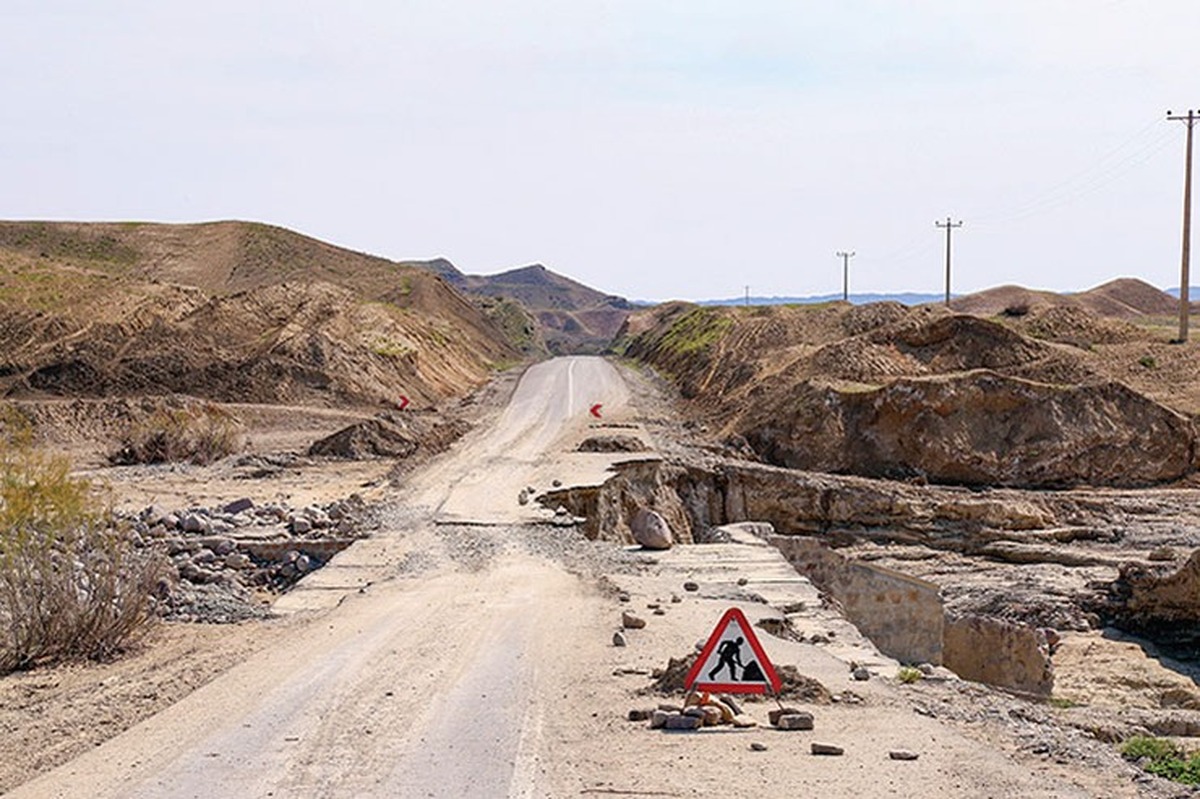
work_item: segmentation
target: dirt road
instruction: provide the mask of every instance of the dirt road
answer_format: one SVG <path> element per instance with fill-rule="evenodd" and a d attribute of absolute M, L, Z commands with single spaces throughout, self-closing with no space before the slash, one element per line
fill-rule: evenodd
<path fill-rule="evenodd" d="M 766 547 L 745 556 L 730 545 L 695 546 L 653 556 L 585 542 L 571 529 L 526 524 L 548 513 L 516 501 L 521 487 L 593 481 L 613 456 L 575 453 L 574 449 L 598 422 L 587 411 L 600 402 L 605 423 L 632 423 L 634 411 L 619 373 L 598 358 L 567 358 L 536 365 L 526 373 L 503 414 L 416 477 L 394 504 L 388 532 L 342 553 L 330 569 L 371 570 L 360 591 L 339 589 L 337 580 L 325 581 L 333 609 L 300 615 L 285 641 L 249 659 L 177 704 L 82 756 L 8 794 L 15 799 L 34 797 L 497 797 L 787 795 L 799 788 L 830 797 L 939 795 L 1053 797 L 1132 796 L 1128 786 L 1043 762 L 1024 762 L 914 711 L 909 700 L 884 678 L 853 684 L 840 653 L 761 635 L 772 661 L 796 665 L 837 692 L 853 688 L 863 696 L 862 705 L 817 707 L 818 736 L 847 746 L 843 759 L 808 755 L 812 734 L 764 730 L 667 735 L 624 720 L 627 709 L 659 701 L 635 694 L 652 668 L 689 651 L 725 608 L 735 604 L 756 619 L 774 612 L 761 596 L 816 595 Z M 623 608 L 634 608 L 652 620 L 645 630 L 630 631 L 626 649 L 610 645 Z M 623 605 L 594 578 L 601 573 L 629 593 L 632 603 Z M 887 750 L 899 747 L 920 750 L 920 761 L 890 762 Z M 685 578 L 700 579 L 702 590 L 669 602 Z M 651 616 L 647 604 L 668 606 L 667 616 Z M 768 752 L 750 750 L 750 742 L 766 742 Z M 888 663 L 867 659 L 882 676 Z M 750 710 L 765 721 L 765 705 Z"/>
<path fill-rule="evenodd" d="M 391 562 L 372 565 L 390 571 L 396 578 L 344 597 L 337 609 L 301 628 L 289 643 L 248 661 L 165 712 L 16 792 L 11 796 L 170 797 L 323 796 L 534 796 L 541 715 L 570 671 L 545 667 L 578 648 L 574 637 L 587 634 L 582 621 L 601 614 L 601 599 L 558 565 L 529 552 L 505 553 L 505 531 L 499 528 L 482 544 L 460 528 L 435 526 L 435 520 L 494 524 L 537 518 L 546 514 L 516 502 L 521 487 L 567 477 L 566 472 L 599 473 L 610 456 L 569 454 L 591 421 L 590 406 L 602 402 L 605 416 L 618 418 L 626 411 L 627 392 L 616 370 L 598 358 L 565 358 L 530 368 L 497 421 L 415 479 L 385 548 L 376 541 L 370 552 Z"/>

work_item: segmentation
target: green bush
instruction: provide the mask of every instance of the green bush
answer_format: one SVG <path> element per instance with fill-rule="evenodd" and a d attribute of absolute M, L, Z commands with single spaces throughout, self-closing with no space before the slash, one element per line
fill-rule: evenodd
<path fill-rule="evenodd" d="M 898 669 L 897 676 L 897 680 L 902 683 L 909 684 L 914 683 L 922 679 L 923 675 L 919 669 L 911 666 L 902 666 Z"/>
<path fill-rule="evenodd" d="M 158 410 L 143 422 L 133 425 L 124 437 L 118 450 L 110 456 L 110 461 L 119 464 L 189 462 L 200 465 L 205 465 L 237 452 L 243 447 L 242 428 L 231 414 L 211 404 L 180 408 Z"/>
<path fill-rule="evenodd" d="M 1147 369 L 1153 369 L 1157 368 L 1157 363 L 1155 358 L 1150 355 L 1142 355 L 1138 361 L 1139 365 Z"/>
<path fill-rule="evenodd" d="M 1170 740 L 1148 736 L 1135 736 L 1124 743 L 1121 748 L 1122 755 L 1129 760 L 1137 761 L 1139 766 L 1149 773 L 1189 785 L 1200 785 L 1200 754 L 1189 754 Z"/>
<path fill-rule="evenodd" d="M 152 594 L 166 570 L 162 557 L 136 547 L 132 533 L 115 525 L 88 481 L 71 477 L 67 460 L 42 454 L 33 447 L 28 427 L 13 414 L 0 414 L 0 674 L 46 662 L 77 658 L 106 659 L 125 649 L 147 631 L 154 618 Z"/>

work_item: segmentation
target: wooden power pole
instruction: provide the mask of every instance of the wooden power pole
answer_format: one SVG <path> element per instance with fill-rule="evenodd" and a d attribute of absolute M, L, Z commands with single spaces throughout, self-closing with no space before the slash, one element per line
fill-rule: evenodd
<path fill-rule="evenodd" d="M 939 222 L 935 222 L 935 226 L 946 229 L 945 263 L 945 305 L 950 306 L 951 288 L 951 234 L 953 229 L 962 227 L 963 221 L 952 222 L 951 217 L 947 216 L 945 223 Z"/>
<path fill-rule="evenodd" d="M 840 251 L 835 254 L 843 260 L 843 300 L 848 302 L 848 262 L 849 258 L 854 257 L 856 253 L 853 251 L 846 252 Z"/>
<path fill-rule="evenodd" d="M 1188 110 L 1186 116 L 1174 115 L 1168 110 L 1167 120 L 1184 121 L 1187 129 L 1186 142 L 1183 224 L 1181 268 L 1179 333 L 1178 339 L 1179 343 L 1187 343 L 1189 334 L 1190 238 L 1191 214 L 1192 157 L 1193 127 L 1196 121 L 1200 121 L 1200 112 Z"/>

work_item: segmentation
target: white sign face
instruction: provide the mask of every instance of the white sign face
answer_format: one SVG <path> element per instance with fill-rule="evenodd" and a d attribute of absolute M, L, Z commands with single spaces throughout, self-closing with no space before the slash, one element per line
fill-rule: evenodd
<path fill-rule="evenodd" d="M 778 694 L 781 682 L 742 612 L 735 607 L 726 612 L 708 640 L 696 662 L 689 671 L 685 683 L 687 689 L 733 693 L 764 693 L 769 689 Z"/>

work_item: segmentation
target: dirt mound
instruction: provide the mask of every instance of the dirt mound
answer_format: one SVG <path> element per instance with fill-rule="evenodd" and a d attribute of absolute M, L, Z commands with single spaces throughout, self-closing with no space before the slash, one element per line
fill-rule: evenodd
<path fill-rule="evenodd" d="M 1123 320 L 1102 318 L 1082 308 L 1068 305 L 1058 305 L 1041 308 L 1013 322 L 1014 327 L 1026 335 L 1034 338 L 1066 344 L 1086 349 L 1096 344 L 1127 343 L 1145 338 L 1144 331 Z"/>
<path fill-rule="evenodd" d="M 1075 296 L 1082 305 L 1097 315 L 1127 319 L 1146 316 L 1167 316 L 1177 313 L 1179 309 L 1179 301 L 1165 292 L 1140 280 L 1132 278 L 1120 278 L 1101 285 Z"/>
<path fill-rule="evenodd" d="M 817 373 L 840 379 L 867 382 L 901 376 L 925 376 L 980 369 L 1005 369 L 1029 364 L 1048 356 L 1047 348 L 996 323 L 966 315 L 938 316 L 929 319 L 907 314 L 894 323 L 882 326 L 871 332 L 822 347 L 812 357 L 808 367 Z"/>
<path fill-rule="evenodd" d="M 954 311 L 979 316 L 997 316 L 1020 317 L 1035 309 L 1065 305 L 1077 305 L 1074 299 L 1051 292 L 1035 290 L 1013 285 L 1006 285 L 955 298 L 951 302 L 951 307 Z"/>
<path fill-rule="evenodd" d="M 64 396 L 101 397 L 180 393 L 219 401 L 322 404 L 390 402 L 403 393 L 422 405 L 465 393 L 487 378 L 493 365 L 514 361 L 519 355 L 493 324 L 444 282 L 430 273 L 335 247 L 278 228 L 242 223 L 199 225 L 101 225 L 0 222 L 0 335 L 8 346 L 0 355 L 0 396 Z"/>
<path fill-rule="evenodd" d="M 785 402 L 758 407 L 743 420 L 744 433 L 753 448 L 770 462 L 795 468 L 883 477 L 923 477 L 933 481 L 959 484 L 1037 487 L 1088 485 L 1139 486 L 1174 480 L 1195 469 L 1196 434 L 1192 421 L 1117 383 L 1064 387 L 1008 378 L 988 370 L 928 379 L 901 379 L 875 390 L 845 392 L 810 384 L 797 385 Z"/>
<path fill-rule="evenodd" d="M 781 683 L 780 698 L 802 701 L 814 704 L 830 704 L 833 696 L 826 687 L 815 679 L 802 674 L 794 665 L 786 664 L 776 668 Z M 657 693 L 669 695 L 686 693 L 685 681 L 688 673 L 698 657 L 698 653 L 692 653 L 681 658 L 670 658 L 665 669 L 656 669 L 650 690 Z"/>
<path fill-rule="evenodd" d="M 355 423 L 313 443 L 308 450 L 308 455 L 357 460 L 377 458 L 406 458 L 421 450 L 430 453 L 443 452 L 467 430 L 466 422 L 432 422 L 426 417 L 413 417 L 411 421 L 401 418 L 397 413 L 385 412 L 371 419 Z"/>
<path fill-rule="evenodd" d="M 407 457 L 415 452 L 418 446 L 417 440 L 409 434 L 407 430 L 385 419 L 376 418 L 351 425 L 327 437 L 314 442 L 308 450 L 308 455 L 355 459 L 363 459 L 377 457 Z"/>

